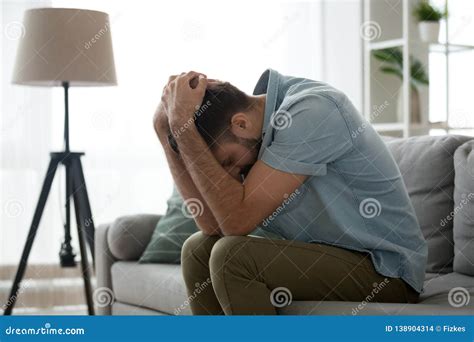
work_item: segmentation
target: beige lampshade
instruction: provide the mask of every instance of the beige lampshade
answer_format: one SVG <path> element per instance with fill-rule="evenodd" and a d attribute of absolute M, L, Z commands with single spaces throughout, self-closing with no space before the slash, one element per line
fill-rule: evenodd
<path fill-rule="evenodd" d="M 13 75 L 12 83 L 17 84 L 37 86 L 60 86 L 66 81 L 72 86 L 99 86 L 116 85 L 116 77 L 112 43 L 109 19 L 108 14 L 103 12 L 80 9 L 48 8 L 38 8 L 25 11 L 24 20 L 24 35 L 19 43 Z"/>

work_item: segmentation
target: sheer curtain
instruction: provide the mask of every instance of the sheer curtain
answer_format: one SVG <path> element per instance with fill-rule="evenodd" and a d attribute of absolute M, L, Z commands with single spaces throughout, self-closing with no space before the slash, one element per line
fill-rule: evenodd
<path fill-rule="evenodd" d="M 210 77 L 227 80 L 249 93 L 263 70 L 270 67 L 284 73 L 331 81 L 325 77 L 322 44 L 322 2 L 318 1 L 296 3 L 272 1 L 126 1 L 52 0 L 53 7 L 76 7 L 107 11 L 110 17 L 119 86 L 107 88 L 70 88 L 71 150 L 86 151 L 83 163 L 91 204 L 96 225 L 113 220 L 118 216 L 137 213 L 163 213 L 172 187 L 172 180 L 152 126 L 152 117 L 168 75 L 190 70 L 205 72 Z M 17 263 L 29 225 L 47 164 L 49 151 L 62 149 L 63 101 L 61 89 L 35 89 L 8 85 L 14 58 L 15 43 L 2 37 L 3 57 L 2 95 L 2 127 L 1 202 L 3 207 L 0 231 L 0 263 Z M 64 175 L 62 171 L 55 183 L 42 220 L 38 239 L 33 248 L 32 262 L 56 262 L 62 233 L 61 214 L 64 202 L 60 191 L 64 189 Z M 359 50 L 349 51 L 330 50 L 337 54 L 325 57 L 333 64 L 337 56 L 346 63 L 349 54 L 355 56 L 347 66 L 354 74 L 334 77 L 339 88 L 357 96 L 359 83 L 346 85 L 343 80 L 359 80 Z M 12 4 L 15 13 L 3 22 L 21 21 L 21 9 Z M 346 26 L 345 30 L 358 42 L 358 29 Z M 18 110 L 25 114 L 17 115 Z"/>

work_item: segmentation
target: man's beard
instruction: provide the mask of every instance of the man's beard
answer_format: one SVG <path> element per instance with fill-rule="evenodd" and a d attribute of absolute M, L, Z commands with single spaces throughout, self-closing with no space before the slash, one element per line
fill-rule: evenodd
<path fill-rule="evenodd" d="M 243 146 L 248 149 L 247 153 L 251 154 L 252 159 L 253 161 L 251 165 L 249 165 L 243 169 L 241 174 L 242 178 L 242 182 L 243 181 L 253 166 L 257 160 L 262 141 L 261 139 L 252 139 L 242 138 L 236 137 L 237 141 L 237 143 Z"/>
<path fill-rule="evenodd" d="M 251 151 L 252 152 L 256 152 L 257 154 L 259 150 L 261 145 L 262 141 L 261 139 L 252 139 L 246 138 L 234 137 L 237 139 L 237 143 L 245 147 Z"/>

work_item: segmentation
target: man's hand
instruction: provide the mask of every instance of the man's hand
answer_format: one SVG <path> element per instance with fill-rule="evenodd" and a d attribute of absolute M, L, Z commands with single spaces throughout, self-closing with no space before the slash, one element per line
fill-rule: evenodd
<path fill-rule="evenodd" d="M 201 215 L 194 218 L 200 230 L 207 235 L 216 235 L 221 233 L 216 220 L 208 206 L 195 186 L 180 157 L 173 151 L 169 145 L 168 138 L 170 131 L 169 120 L 168 103 L 169 99 L 167 95 L 169 85 L 180 76 L 170 76 L 168 83 L 163 90 L 162 99 L 155 112 L 153 120 L 154 127 L 158 137 L 162 145 L 176 186 L 183 199 L 195 201 L 202 204 L 203 208 Z M 197 87 L 200 75 L 196 73 L 197 76 L 191 80 L 191 87 Z M 191 110 L 191 115 L 195 112 Z"/>
<path fill-rule="evenodd" d="M 180 127 L 193 118 L 194 112 L 198 110 L 202 102 L 205 92 L 207 84 L 206 75 L 192 71 L 178 76 L 171 76 L 168 84 L 165 88 L 162 97 L 162 102 L 171 128 L 176 127 Z"/>
<path fill-rule="evenodd" d="M 165 107 L 163 102 L 160 102 L 155 112 L 153 119 L 153 123 L 155 131 L 157 135 L 163 134 L 167 134 L 169 131 L 169 127 L 168 118 Z"/>

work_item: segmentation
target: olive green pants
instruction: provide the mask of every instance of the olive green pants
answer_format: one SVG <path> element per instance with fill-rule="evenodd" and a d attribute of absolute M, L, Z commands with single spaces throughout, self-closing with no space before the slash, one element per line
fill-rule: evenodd
<path fill-rule="evenodd" d="M 376 272 L 369 254 L 326 245 L 284 240 L 277 240 L 248 236 L 207 236 L 198 231 L 185 241 L 182 252 L 182 270 L 188 294 L 188 301 L 194 315 L 217 314 L 235 315 L 250 314 L 276 314 L 277 308 L 287 305 L 291 305 L 291 301 L 332 301 L 414 303 L 418 301 L 418 293 L 400 279 L 384 277 Z"/>

